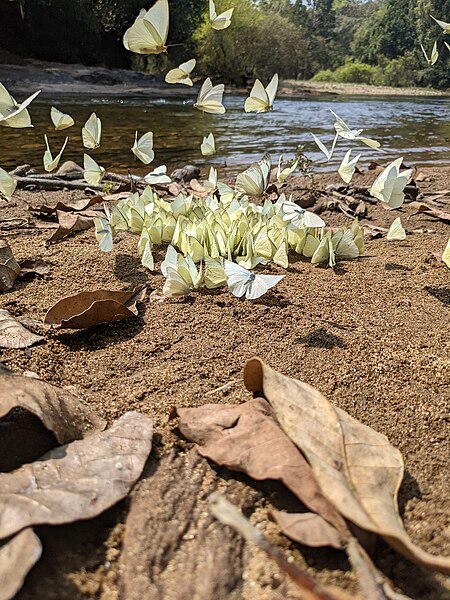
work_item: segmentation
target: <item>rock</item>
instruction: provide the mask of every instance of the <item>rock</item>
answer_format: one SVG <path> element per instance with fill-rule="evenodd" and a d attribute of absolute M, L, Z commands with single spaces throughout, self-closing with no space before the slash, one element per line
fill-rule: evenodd
<path fill-rule="evenodd" d="M 193 165 L 185 165 L 184 167 L 174 170 L 171 175 L 172 180 L 181 182 L 182 181 L 186 183 L 194 179 L 198 179 L 200 175 L 200 168 Z"/>

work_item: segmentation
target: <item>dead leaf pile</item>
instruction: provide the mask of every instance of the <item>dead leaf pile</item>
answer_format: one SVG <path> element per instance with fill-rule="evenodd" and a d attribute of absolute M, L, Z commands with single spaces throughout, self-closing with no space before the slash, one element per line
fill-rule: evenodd
<path fill-rule="evenodd" d="M 74 393 L 38 380 L 9 374 L 0 374 L 0 428 L 12 428 L 15 435 L 6 435 L 7 441 L 22 439 L 22 443 L 2 448 L 2 454 L 19 454 L 14 470 L 0 473 L 0 540 L 9 539 L 0 546 L 0 600 L 11 599 L 21 587 L 27 573 L 39 558 L 41 553 L 41 543 L 30 527 L 45 524 L 56 525 L 95 517 L 125 497 L 139 477 L 151 451 L 153 429 L 152 420 L 147 416 L 134 412 L 127 413 L 114 422 L 109 429 L 104 430 L 105 423 Z M 25 425 L 24 415 L 32 418 L 52 436 L 53 442 L 49 448 L 48 437 L 33 445 L 35 456 L 27 455 L 27 440 L 33 427 L 40 431 L 35 423 Z"/>
<path fill-rule="evenodd" d="M 90 292 L 81 292 L 73 296 L 66 297 L 56 303 L 47 313 L 44 320 L 45 324 L 61 328 L 79 329 L 86 328 L 103 323 L 114 322 L 138 315 L 136 304 L 144 299 L 146 294 L 146 285 L 141 285 L 129 291 L 120 291 L 98 290 Z"/>
<path fill-rule="evenodd" d="M 295 495 L 310 512 L 287 513 L 272 510 L 272 516 L 285 534 L 295 541 L 312 546 L 331 546 L 345 550 L 356 573 L 365 598 L 390 598 L 393 594 L 355 537 L 355 531 L 363 530 L 367 543 L 367 534 L 377 534 L 400 553 L 422 566 L 444 573 L 450 573 L 450 559 L 432 555 L 419 548 L 409 539 L 398 513 L 397 495 L 403 476 L 403 461 L 401 455 L 384 436 L 364 425 L 331 403 L 311 386 L 280 374 L 258 359 L 251 359 L 245 367 L 244 380 L 248 390 L 263 396 L 237 406 L 208 405 L 190 409 L 177 409 L 176 413 L 180 418 L 179 429 L 187 439 L 196 442 L 199 453 L 219 464 L 244 473 L 257 480 L 270 479 L 278 480 Z"/>

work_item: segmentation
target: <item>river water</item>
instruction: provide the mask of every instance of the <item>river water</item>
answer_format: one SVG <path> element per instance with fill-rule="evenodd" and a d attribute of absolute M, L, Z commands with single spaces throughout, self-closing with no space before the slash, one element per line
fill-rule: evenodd
<path fill-rule="evenodd" d="M 43 135 L 47 133 L 53 153 L 57 154 L 67 134 L 70 140 L 62 159 L 70 159 L 82 164 L 83 147 L 81 141 L 81 127 L 94 109 L 103 122 L 102 147 L 90 153 L 98 163 L 110 169 L 132 169 L 142 173 L 141 163 L 137 162 L 130 151 L 136 128 L 142 136 L 145 131 L 154 131 L 155 161 L 144 172 L 162 164 L 168 164 L 169 168 L 190 163 L 202 166 L 214 164 L 222 175 L 233 175 L 269 150 L 275 163 L 281 153 L 287 158 L 292 158 L 298 145 L 305 145 L 305 154 L 314 161 L 316 170 L 335 170 L 346 150 L 351 147 L 362 153 L 362 166 L 372 160 L 383 161 L 403 156 L 407 165 L 450 164 L 450 97 L 329 97 L 310 99 L 276 99 L 273 112 L 262 114 L 246 114 L 243 110 L 244 97 L 231 96 L 225 97 L 226 115 L 210 115 L 202 113 L 192 107 L 194 100 L 183 98 L 158 99 L 139 96 L 101 100 L 97 98 L 59 98 L 54 103 L 59 109 L 72 115 L 76 122 L 75 127 L 55 133 L 50 120 L 50 105 L 36 101 L 30 107 L 34 128 L 18 130 L 0 127 L 0 166 L 9 170 L 19 164 L 29 163 L 42 170 L 42 156 L 45 149 Z M 364 135 L 379 140 L 386 151 L 384 155 L 367 147 L 340 139 L 334 158 L 328 163 L 318 150 L 309 132 L 313 132 L 330 148 L 334 133 L 334 118 L 329 109 L 333 110 L 353 128 L 364 129 Z M 210 132 L 214 132 L 218 154 L 211 158 L 203 158 L 200 152 L 200 142 Z"/>

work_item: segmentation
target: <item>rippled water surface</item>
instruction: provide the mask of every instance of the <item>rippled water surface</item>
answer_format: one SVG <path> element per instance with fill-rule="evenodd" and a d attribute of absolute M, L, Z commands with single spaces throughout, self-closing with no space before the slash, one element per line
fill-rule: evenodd
<path fill-rule="evenodd" d="M 246 114 L 243 110 L 244 98 L 235 96 L 225 98 L 226 114 L 216 116 L 203 114 L 192 107 L 193 99 L 118 98 L 102 100 L 90 98 L 59 99 L 53 104 L 74 117 L 77 125 L 65 131 L 55 132 L 49 118 L 50 105 L 36 102 L 30 106 L 34 128 L 19 130 L 0 128 L 0 166 L 9 169 L 19 164 L 28 163 L 41 168 L 44 149 L 44 133 L 49 134 L 50 144 L 54 154 L 58 153 L 66 134 L 71 138 L 62 159 L 72 159 L 82 164 L 81 127 L 93 109 L 103 121 L 102 147 L 90 153 L 105 168 L 129 168 L 139 167 L 130 151 L 136 129 L 141 133 L 151 130 L 155 136 L 155 159 L 153 166 L 167 164 L 171 167 L 191 163 L 202 165 L 212 162 L 218 167 L 225 167 L 227 174 L 234 174 L 242 167 L 260 158 L 264 151 L 270 151 L 274 162 L 282 152 L 286 158 L 292 158 L 298 144 L 304 144 L 307 155 L 317 162 L 317 167 L 322 170 L 335 169 L 346 150 L 352 146 L 362 154 L 362 161 L 404 156 L 405 163 L 422 164 L 450 164 L 450 98 L 433 97 L 415 98 L 392 97 L 300 99 L 276 99 L 274 112 L 262 114 Z M 364 129 L 364 135 L 378 139 L 386 151 L 385 156 L 363 145 L 351 144 L 341 139 L 335 156 L 329 164 L 317 149 L 309 133 L 313 132 L 330 148 L 333 137 L 333 116 L 329 111 L 330 107 L 353 128 Z M 215 134 L 217 151 L 212 161 L 200 156 L 200 142 L 211 131 Z"/>

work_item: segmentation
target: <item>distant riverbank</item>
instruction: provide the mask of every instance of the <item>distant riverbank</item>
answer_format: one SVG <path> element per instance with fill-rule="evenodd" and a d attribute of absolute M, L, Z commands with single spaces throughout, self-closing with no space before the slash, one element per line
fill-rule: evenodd
<path fill-rule="evenodd" d="M 169 86 L 156 77 L 140 72 L 118 69 L 114 70 L 77 64 L 52 63 L 28 59 L 11 59 L 12 55 L 0 59 L 7 60 L 5 64 L 0 63 L 0 81 L 10 90 L 15 93 L 27 93 L 40 88 L 45 96 L 65 96 L 97 94 L 104 96 L 121 96 L 129 94 L 138 95 L 142 94 L 163 97 L 191 97 L 197 94 L 197 89 L 184 86 Z M 390 96 L 449 96 L 450 92 L 441 91 L 424 88 L 396 88 L 355 84 L 324 83 L 309 81 L 286 80 L 280 82 L 278 97 L 301 97 L 346 95 L 371 96 L 377 95 Z M 232 94 L 244 94 L 249 91 L 245 88 L 227 88 L 226 92 Z"/>

